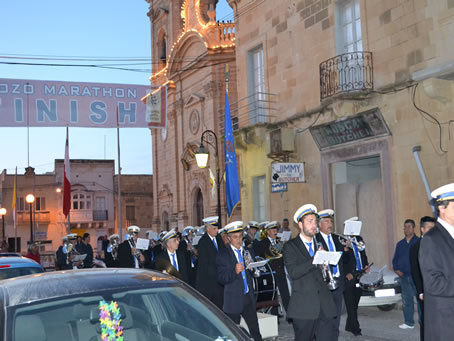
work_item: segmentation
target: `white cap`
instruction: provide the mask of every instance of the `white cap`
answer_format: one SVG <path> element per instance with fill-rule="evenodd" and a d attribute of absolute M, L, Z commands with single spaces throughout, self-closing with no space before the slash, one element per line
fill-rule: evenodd
<path fill-rule="evenodd" d="M 297 209 L 297 210 L 294 215 L 294 222 L 297 223 L 303 217 L 308 214 L 317 214 L 317 209 L 315 205 L 311 204 L 306 204 Z"/>
<path fill-rule="evenodd" d="M 177 237 L 177 234 L 175 228 L 172 229 L 165 234 L 162 238 L 163 241 L 166 242 L 171 239 Z"/>
<path fill-rule="evenodd" d="M 348 222 L 349 221 L 357 221 L 360 219 L 356 216 L 349 218 L 348 219 L 344 221 L 344 224 Z"/>
<path fill-rule="evenodd" d="M 273 222 L 268 222 L 270 223 L 266 224 L 264 228 L 267 230 L 275 228 L 278 228 L 279 226 L 278 222 L 276 221 L 271 221 Z"/>
<path fill-rule="evenodd" d="M 255 221 L 249 221 L 248 224 L 248 228 L 256 228 L 256 229 L 260 228 L 259 223 Z"/>
<path fill-rule="evenodd" d="M 330 209 L 324 209 L 326 210 L 319 211 L 318 214 L 320 218 L 322 218 L 333 217 L 334 215 L 334 210 Z"/>
<path fill-rule="evenodd" d="M 203 219 L 203 223 L 206 225 L 209 225 L 218 226 L 218 222 L 219 218 L 218 216 L 214 216 L 212 217 L 208 217 Z"/>
<path fill-rule="evenodd" d="M 445 185 L 438 188 L 434 190 L 431 194 L 431 195 L 434 200 L 438 202 L 445 201 L 454 200 L 454 183 L 450 183 L 450 184 Z"/>
<path fill-rule="evenodd" d="M 113 234 L 108 237 L 109 240 L 116 239 L 120 239 L 119 235 L 117 234 Z"/>
<path fill-rule="evenodd" d="M 224 228 L 227 233 L 228 234 L 236 232 L 243 231 L 244 227 L 243 226 L 243 221 L 235 221 L 226 225 Z"/>
<path fill-rule="evenodd" d="M 127 228 L 128 233 L 139 233 L 140 231 L 140 227 L 139 227 L 135 225 L 132 225 Z"/>

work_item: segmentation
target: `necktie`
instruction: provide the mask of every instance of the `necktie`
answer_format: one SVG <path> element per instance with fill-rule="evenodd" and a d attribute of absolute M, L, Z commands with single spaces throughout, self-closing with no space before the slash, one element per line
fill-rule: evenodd
<path fill-rule="evenodd" d="M 175 268 L 176 270 L 177 268 L 177 272 L 179 270 L 178 267 L 177 262 L 176 264 L 175 253 L 173 253 L 172 255 L 171 253 L 172 259 L 172 263 Z"/>
<path fill-rule="evenodd" d="M 213 242 L 216 249 L 218 252 L 218 246 L 216 240 L 216 238 L 213 238 Z"/>
<path fill-rule="evenodd" d="M 244 293 L 245 295 L 248 291 L 248 288 L 246 276 L 245 270 L 244 269 L 241 273 L 242 275 L 244 286 Z M 235 249 L 236 253 L 237 252 L 239 263 L 242 263 L 244 266 L 243 259 L 243 258 L 241 254 L 241 250 L 239 250 Z"/>
<path fill-rule="evenodd" d="M 314 252 L 312 246 L 312 242 L 305 242 L 309 249 L 309 253 L 312 258 L 314 256 Z"/>
<path fill-rule="evenodd" d="M 362 270 L 361 261 L 360 255 L 357 247 L 355 243 L 352 243 L 355 255 L 356 261 L 356 270 L 358 270 L 358 271 Z"/>
<path fill-rule="evenodd" d="M 328 235 L 328 243 L 329 251 L 335 251 L 335 250 L 332 243 L 331 239 L 331 235 Z M 333 274 L 336 275 L 338 274 L 338 268 L 337 266 L 333 266 Z"/>
<path fill-rule="evenodd" d="M 135 268 L 139 268 L 139 265 L 138 260 L 136 256 L 137 255 L 132 256 L 134 257 L 134 266 Z"/>

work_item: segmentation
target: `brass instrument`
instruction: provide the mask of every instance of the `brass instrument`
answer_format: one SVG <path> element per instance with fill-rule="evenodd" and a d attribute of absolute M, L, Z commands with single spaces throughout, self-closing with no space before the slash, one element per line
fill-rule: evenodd
<path fill-rule="evenodd" d="M 251 255 L 250 253 L 247 249 L 244 249 L 243 253 L 244 265 L 246 270 L 249 265 L 250 264 L 254 262 L 254 260 Z M 252 273 L 253 277 L 257 278 L 260 277 L 260 269 L 258 268 L 254 268 L 252 271 Z"/>
<path fill-rule="evenodd" d="M 356 237 L 354 236 L 349 236 L 339 235 L 339 242 L 343 245 L 348 247 L 353 248 L 352 245 L 355 244 L 360 252 L 365 250 L 365 242 L 363 241 L 357 241 Z"/>
<path fill-rule="evenodd" d="M 107 248 L 107 252 L 110 253 L 111 253 L 113 260 L 116 260 L 118 255 L 119 237 L 119 235 L 118 234 L 114 234 L 109 237 L 109 243 Z"/>
<path fill-rule="evenodd" d="M 134 240 L 132 234 L 128 240 L 129 244 L 131 248 L 135 248 L 135 257 L 136 257 L 139 264 L 139 269 L 141 266 L 142 268 L 144 264 L 141 260 L 140 254 L 141 255 L 144 257 L 141 251 L 142 250 L 140 250 L 136 248 L 136 244 Z"/>
<path fill-rule="evenodd" d="M 266 255 L 266 259 L 277 259 L 282 257 L 282 255 L 283 243 L 279 237 L 276 237 L 275 242 L 275 246 L 271 241 L 269 248 L 269 254 Z"/>
<path fill-rule="evenodd" d="M 332 291 L 337 289 L 338 288 L 338 284 L 332 273 L 330 265 L 325 263 L 326 264 L 320 264 L 319 266 L 324 280 L 327 284 L 328 288 Z M 316 249 L 317 252 L 321 247 L 323 250 L 323 246 L 314 238 Z"/>

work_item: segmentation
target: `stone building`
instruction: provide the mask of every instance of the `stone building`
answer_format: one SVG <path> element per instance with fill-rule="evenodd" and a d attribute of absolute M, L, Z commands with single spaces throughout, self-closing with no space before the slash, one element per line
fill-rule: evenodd
<path fill-rule="evenodd" d="M 370 259 L 379 265 L 390 264 L 396 241 L 403 237 L 403 221 L 409 217 L 418 221 L 421 216 L 433 213 L 413 154 L 413 147 L 421 146 L 419 154 L 431 189 L 454 181 L 453 146 L 450 136 L 453 104 L 454 47 L 450 38 L 454 31 L 454 2 L 450 0 L 427 1 L 423 0 L 316 0 L 280 1 L 228 0 L 234 11 L 235 22 L 238 107 L 232 114 L 238 121 L 236 144 L 240 165 L 242 220 L 280 220 L 285 217 L 292 218 L 296 209 L 303 203 L 314 203 L 319 209 L 332 208 L 336 211 L 336 231 L 342 234 L 344 219 L 358 215 L 363 222 L 362 234 L 365 238 Z M 271 171 L 272 165 L 278 162 L 304 163 L 304 183 L 289 183 L 277 193 L 271 191 L 272 183 L 280 174 Z"/>
<path fill-rule="evenodd" d="M 207 129 L 214 131 L 217 136 L 221 169 L 223 169 L 223 123 L 225 83 L 224 67 L 227 63 L 230 68 L 229 81 L 230 87 L 229 94 L 230 102 L 236 102 L 235 42 L 234 23 L 216 23 L 215 0 L 146 0 L 150 5 L 149 17 L 151 21 L 153 73 L 150 79 L 152 85 L 167 87 L 167 124 L 165 129 L 152 130 L 153 140 L 153 228 L 158 230 L 177 227 L 181 230 L 185 225 L 201 225 L 203 216 L 217 215 L 217 200 L 210 187 L 209 169 L 198 169 L 193 154 L 199 148 L 202 134 Z M 225 195 L 224 187 L 221 183 L 221 194 L 222 220 L 226 222 Z M 208 147 L 211 155 L 209 166 L 215 174 L 215 148 Z M 237 209 L 238 216 L 241 211 Z"/>

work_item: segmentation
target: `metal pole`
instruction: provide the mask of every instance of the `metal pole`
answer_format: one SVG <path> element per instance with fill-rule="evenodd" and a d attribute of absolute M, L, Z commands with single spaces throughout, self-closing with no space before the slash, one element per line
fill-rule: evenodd
<path fill-rule="evenodd" d="M 5 228 L 4 215 L 2 215 L 2 236 L 4 242 L 5 240 Z"/>
<path fill-rule="evenodd" d="M 436 219 L 438 216 L 437 211 L 435 207 L 432 202 L 431 192 L 430 189 L 429 185 L 420 157 L 419 153 L 421 150 L 421 146 L 415 146 L 412 151 L 422 179 L 430 204 L 432 209 L 433 215 Z"/>
<path fill-rule="evenodd" d="M 220 193 L 221 189 L 220 182 L 220 169 L 219 162 L 218 147 L 218 143 L 216 135 L 213 133 L 215 137 L 216 153 L 216 172 L 217 180 L 216 178 L 217 184 L 217 206 L 218 220 L 218 224 L 219 228 L 223 228 L 222 224 L 221 205 L 221 198 Z"/>
<path fill-rule="evenodd" d="M 120 139 L 119 122 L 119 118 L 118 105 L 117 108 L 117 142 L 118 164 L 118 205 L 117 203 L 118 209 L 117 207 L 118 215 L 118 225 L 120 241 L 124 240 L 123 239 L 122 234 L 122 225 L 121 204 L 121 176 L 120 155 Z"/>
<path fill-rule="evenodd" d="M 30 246 L 33 242 L 33 227 L 32 214 L 33 216 L 32 207 L 33 203 L 31 203 L 29 204 L 30 208 Z"/>

